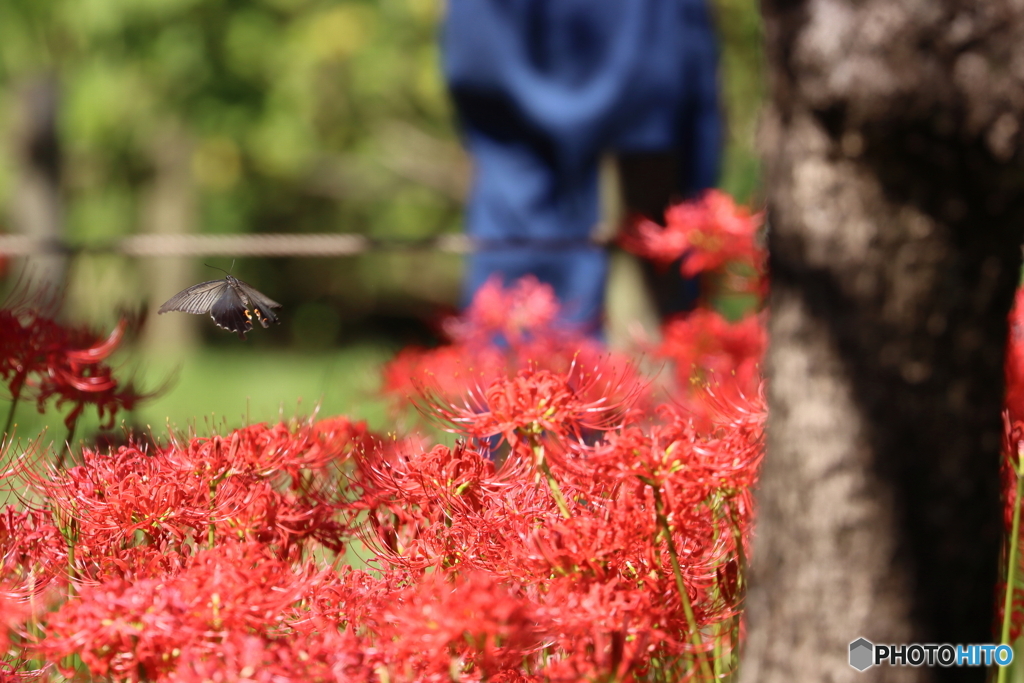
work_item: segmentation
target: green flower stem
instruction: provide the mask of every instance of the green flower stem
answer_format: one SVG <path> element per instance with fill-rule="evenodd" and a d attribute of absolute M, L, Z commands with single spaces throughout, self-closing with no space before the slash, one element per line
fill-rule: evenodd
<path fill-rule="evenodd" d="M 539 467 L 545 476 L 549 490 L 554 498 L 563 518 L 568 519 L 571 517 L 568 507 L 557 481 L 543 455 L 543 447 L 540 447 L 540 456 L 538 462 Z"/>
<path fill-rule="evenodd" d="M 1009 637 L 1012 618 L 1012 609 L 1014 588 L 1016 579 L 1016 568 L 1018 563 L 1020 519 L 1021 513 L 1021 498 L 1024 493 L 1024 478 L 1020 470 L 1020 463 L 1014 465 L 1014 471 L 1017 479 L 1014 503 L 1009 551 L 1007 555 L 1006 585 L 1004 601 L 1004 611 L 1000 643 L 1009 645 Z M 1009 667 L 999 667 L 997 677 L 997 683 L 1005 683 Z"/>
<path fill-rule="evenodd" d="M 546 460 L 545 451 L 543 445 L 534 433 L 529 433 L 522 434 L 529 444 L 534 456 L 534 461 L 540 472 L 544 474 L 548 488 L 554 499 L 558 507 L 563 518 L 568 519 L 572 517 L 565 499 L 557 482 Z"/>
<path fill-rule="evenodd" d="M 73 542 L 69 542 L 67 555 L 69 576 L 68 593 L 69 598 L 75 596 L 76 592 L 74 581 L 77 576 L 75 557 L 75 546 Z"/>
<path fill-rule="evenodd" d="M 658 487 L 652 486 L 657 520 L 662 534 L 665 539 L 669 553 L 677 588 L 691 634 L 691 641 L 696 649 L 696 656 L 698 663 L 708 680 L 714 680 L 714 675 L 703 649 L 704 645 L 698 629 L 695 616 L 684 581 L 678 556 L 667 517 L 664 511 L 664 504 Z"/>
<path fill-rule="evenodd" d="M 209 486 L 210 520 L 208 524 L 207 535 L 207 545 L 208 549 L 213 549 L 215 546 L 215 535 L 216 529 L 214 519 L 215 502 L 217 483 L 211 482 Z"/>
<path fill-rule="evenodd" d="M 716 629 L 716 636 L 714 640 L 713 657 L 715 676 L 716 680 L 722 678 L 724 674 L 722 663 L 724 656 L 723 656 L 721 627 L 719 625 Z"/>

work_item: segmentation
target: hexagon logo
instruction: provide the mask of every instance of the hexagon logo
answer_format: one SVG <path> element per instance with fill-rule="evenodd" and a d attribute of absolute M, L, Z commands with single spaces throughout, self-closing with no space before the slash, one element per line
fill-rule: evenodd
<path fill-rule="evenodd" d="M 863 638 L 859 638 L 849 644 L 849 662 L 850 666 L 862 672 L 873 665 L 873 643 Z"/>

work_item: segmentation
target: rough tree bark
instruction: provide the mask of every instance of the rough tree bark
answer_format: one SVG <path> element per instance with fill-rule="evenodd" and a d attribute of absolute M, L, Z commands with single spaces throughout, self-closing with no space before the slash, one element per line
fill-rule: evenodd
<path fill-rule="evenodd" d="M 772 98 L 764 131 L 770 216 L 771 344 L 768 360 L 770 418 L 748 604 L 749 634 L 741 676 L 743 682 L 984 680 L 985 670 L 874 667 L 862 674 L 848 666 L 848 643 L 861 636 L 877 643 L 992 643 L 1001 524 L 998 463 L 1006 317 L 1020 272 L 1024 214 L 1024 160 L 1020 124 L 1024 119 L 1024 4 L 1017 0 L 763 0 Z"/>

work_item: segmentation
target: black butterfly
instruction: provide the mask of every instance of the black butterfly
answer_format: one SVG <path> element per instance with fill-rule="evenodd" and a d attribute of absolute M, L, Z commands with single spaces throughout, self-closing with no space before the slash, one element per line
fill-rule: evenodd
<path fill-rule="evenodd" d="M 225 279 L 205 282 L 190 287 L 178 293 L 162 305 L 158 311 L 160 314 L 171 311 L 180 311 L 195 314 L 209 313 L 217 326 L 237 333 L 241 339 L 245 339 L 245 333 L 252 329 L 252 315 L 256 316 L 263 327 L 267 328 L 271 322 L 280 322 L 272 309 L 281 307 L 280 303 L 275 302 L 245 283 L 228 274 Z"/>

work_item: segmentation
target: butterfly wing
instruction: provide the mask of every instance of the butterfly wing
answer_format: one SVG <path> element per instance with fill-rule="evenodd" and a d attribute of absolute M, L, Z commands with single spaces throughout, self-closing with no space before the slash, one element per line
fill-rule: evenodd
<path fill-rule="evenodd" d="M 204 314 L 210 312 L 214 305 L 226 291 L 232 291 L 226 279 L 222 279 L 200 283 L 190 287 L 176 294 L 159 308 L 158 313 L 161 314 L 172 311 L 178 311 L 195 314 Z"/>
<path fill-rule="evenodd" d="M 245 339 L 245 333 L 252 329 L 251 314 L 247 307 L 233 286 L 228 286 L 225 282 L 225 288 L 210 310 L 210 315 L 217 326 L 237 333 L 241 339 Z"/>
<path fill-rule="evenodd" d="M 272 322 L 278 322 L 278 317 L 273 313 L 272 308 L 281 308 L 280 304 L 267 297 L 250 286 L 229 275 L 225 279 L 205 282 L 190 287 L 180 292 L 163 304 L 157 312 L 179 311 L 196 314 L 208 313 L 219 327 L 235 332 L 244 340 L 246 332 L 252 329 L 252 316 L 254 312 L 264 329 Z"/>
<path fill-rule="evenodd" d="M 281 307 L 281 305 L 253 288 L 249 285 L 235 278 L 230 278 L 231 286 L 257 317 L 264 328 L 268 328 L 270 323 L 280 322 L 272 309 Z"/>

